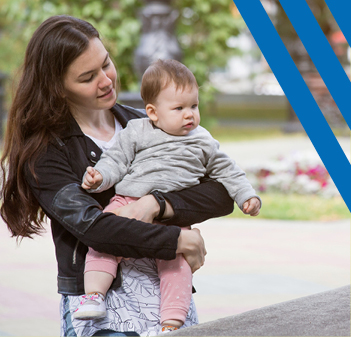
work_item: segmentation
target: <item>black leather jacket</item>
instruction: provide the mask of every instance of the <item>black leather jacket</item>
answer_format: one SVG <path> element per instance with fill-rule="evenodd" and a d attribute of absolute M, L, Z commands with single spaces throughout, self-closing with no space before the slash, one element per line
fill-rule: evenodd
<path fill-rule="evenodd" d="M 154 225 L 135 220 L 117 216 L 111 213 L 101 212 L 114 194 L 113 188 L 98 194 L 89 194 L 81 188 L 81 180 L 87 166 L 94 165 L 101 155 L 101 150 L 92 140 L 84 135 L 73 116 L 68 129 L 60 138 L 56 137 L 49 145 L 47 151 L 39 156 L 35 166 L 36 179 L 26 170 L 26 178 L 36 199 L 45 213 L 51 221 L 52 234 L 55 246 L 58 265 L 58 292 L 62 294 L 78 295 L 84 293 L 84 285 L 83 276 L 85 257 L 88 246 L 98 251 L 118 256 L 137 258 L 147 257 L 169 260 L 175 258 L 180 227 L 201 222 L 209 218 L 223 216 L 233 211 L 233 201 L 228 195 L 226 190 L 220 183 L 210 180 L 206 180 L 197 186 L 177 192 L 163 194 L 173 207 L 175 215 L 164 223 L 173 225 Z M 145 117 L 143 113 L 132 108 L 116 104 L 111 110 L 124 128 L 130 119 Z M 114 286 L 120 282 L 118 278 Z"/>

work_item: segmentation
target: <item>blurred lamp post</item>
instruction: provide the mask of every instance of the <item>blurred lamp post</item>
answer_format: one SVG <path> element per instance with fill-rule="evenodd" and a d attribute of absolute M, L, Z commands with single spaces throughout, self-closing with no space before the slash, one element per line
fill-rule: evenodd
<path fill-rule="evenodd" d="M 182 53 L 177 39 L 175 35 L 175 24 L 179 15 L 178 11 L 174 9 L 170 6 L 172 0 L 161 0 L 157 1 L 151 0 L 145 0 L 146 4 L 140 12 L 140 16 L 142 23 L 142 31 L 139 45 L 135 51 L 134 60 L 134 68 L 140 80 L 148 65 L 159 59 L 175 59 L 180 61 L 182 57 Z M 144 107 L 139 93 L 125 92 L 119 93 L 119 101 L 123 104 L 129 105 L 138 108 Z"/>
<path fill-rule="evenodd" d="M 140 43 L 135 52 L 135 61 L 134 66 L 140 78 L 148 66 L 153 62 L 159 59 L 175 59 L 179 61 L 181 60 L 182 54 L 179 44 L 174 32 L 175 30 L 175 23 L 179 15 L 178 11 L 174 9 L 170 6 L 171 0 L 166 0 L 160 1 L 146 0 L 146 6 L 141 10 L 142 31 Z"/>

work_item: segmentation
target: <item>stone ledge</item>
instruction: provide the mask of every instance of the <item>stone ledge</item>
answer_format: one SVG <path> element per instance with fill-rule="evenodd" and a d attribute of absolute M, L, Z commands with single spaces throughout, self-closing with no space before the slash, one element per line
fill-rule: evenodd
<path fill-rule="evenodd" d="M 198 337 L 207 336 L 258 337 L 281 337 L 285 336 L 294 337 L 326 337 L 330 336 L 335 337 L 350 337 L 350 285 L 324 292 L 316 294 L 246 312 L 241 314 L 220 319 L 176 331 L 163 335 L 164 336 Z"/>

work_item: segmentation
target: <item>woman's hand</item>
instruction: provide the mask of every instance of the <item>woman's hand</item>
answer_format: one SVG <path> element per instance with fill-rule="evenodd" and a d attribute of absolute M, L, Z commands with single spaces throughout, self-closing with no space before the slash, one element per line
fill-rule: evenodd
<path fill-rule="evenodd" d="M 197 270 L 204 265 L 205 257 L 207 253 L 204 242 L 199 229 L 195 228 L 191 230 L 182 230 L 179 235 L 178 242 L 177 253 L 183 253 L 184 257 L 190 266 L 193 273 Z"/>
<path fill-rule="evenodd" d="M 152 223 L 154 219 L 160 212 L 160 207 L 153 195 L 145 195 L 138 200 L 134 202 L 124 206 L 118 208 L 110 212 L 114 213 L 118 216 L 124 217 L 131 218 L 145 222 Z M 166 200 L 166 207 L 164 215 L 165 218 L 169 218 L 173 216 L 174 212 L 172 207 Z"/>

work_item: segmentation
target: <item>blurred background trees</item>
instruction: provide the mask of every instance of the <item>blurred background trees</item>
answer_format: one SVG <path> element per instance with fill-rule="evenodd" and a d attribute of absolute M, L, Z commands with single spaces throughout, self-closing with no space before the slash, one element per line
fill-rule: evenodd
<path fill-rule="evenodd" d="M 305 81 L 308 86 L 325 117 L 331 125 L 339 127 L 346 124 L 334 101 L 330 95 L 323 81 L 319 75 L 315 67 L 293 27 L 278 0 L 270 0 L 276 7 L 276 12 L 273 20 L 278 32 Z M 324 0 L 306 0 L 321 29 L 328 40 L 336 55 L 348 74 L 350 70 L 348 56 L 348 49 L 349 47 L 345 38 L 340 30 Z M 289 114 L 289 119 L 297 121 L 297 118 L 290 105 L 288 106 Z"/>
<path fill-rule="evenodd" d="M 99 31 L 103 40 L 116 63 L 120 75 L 121 91 L 138 91 L 138 79 L 133 64 L 133 55 L 139 43 L 141 28 L 139 13 L 145 2 L 141 0 L 100 0 L 96 1 L 80 0 L 0 0 L 0 71 L 7 74 L 10 81 L 17 76 L 16 72 L 23 61 L 24 52 L 29 39 L 40 23 L 50 16 L 60 14 L 66 14 L 78 17 L 86 20 L 93 24 Z M 193 71 L 200 85 L 204 103 L 212 98 L 213 89 L 208 82 L 210 70 L 216 67 L 224 67 L 230 57 L 238 51 L 234 48 L 228 48 L 227 43 L 228 37 L 237 35 L 244 26 L 243 20 L 239 17 L 233 18 L 230 11 L 231 1 L 223 0 L 204 1 L 200 0 L 179 0 L 171 2 L 172 7 L 180 11 L 176 26 L 176 34 L 183 53 L 182 61 Z"/>
<path fill-rule="evenodd" d="M 172 7 L 179 12 L 175 27 L 175 33 L 182 51 L 182 60 L 194 73 L 200 86 L 201 110 L 206 127 L 211 126 L 211 119 L 224 121 L 239 120 L 284 124 L 292 126 L 294 122 L 299 123 L 274 76 L 270 70 L 232 0 L 168 0 Z M 30 37 L 39 24 L 50 16 L 60 14 L 73 15 L 91 22 L 99 31 L 118 68 L 122 91 L 139 92 L 138 76 L 134 64 L 134 54 L 139 44 L 142 31 L 141 10 L 149 1 L 141 0 L 0 0 L 0 72 L 7 75 L 8 87 L 18 75 L 17 71 L 23 60 L 25 48 Z M 340 113 L 315 69 L 309 57 L 284 12 L 278 0 L 261 0 L 263 5 L 270 16 L 296 64 L 304 77 L 327 119 L 331 124 L 344 126 L 344 122 Z M 324 0 L 308 0 L 307 2 L 346 70 L 349 65 L 347 54 L 348 46 L 326 5 Z M 10 101 L 9 90 L 6 98 L 7 106 Z"/>

